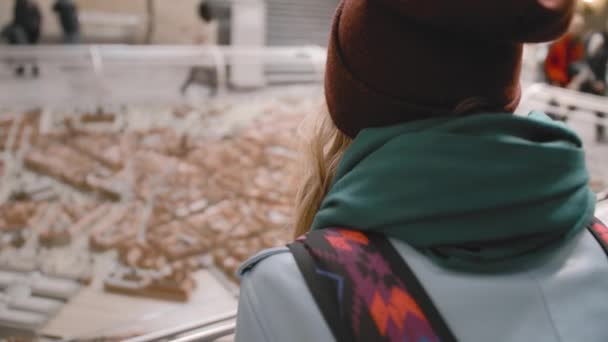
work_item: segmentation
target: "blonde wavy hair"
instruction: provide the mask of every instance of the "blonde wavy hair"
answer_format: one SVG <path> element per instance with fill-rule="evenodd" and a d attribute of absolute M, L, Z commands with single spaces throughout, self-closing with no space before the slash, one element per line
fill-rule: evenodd
<path fill-rule="evenodd" d="M 305 119 L 299 130 L 300 142 L 300 160 L 298 164 L 296 183 L 298 183 L 295 201 L 294 230 L 294 237 L 296 238 L 303 235 L 309 231 L 321 203 L 332 184 L 336 171 L 344 153 L 353 140 L 337 129 L 332 120 L 325 105 L 320 109 Z"/>
<path fill-rule="evenodd" d="M 295 239 L 307 233 L 312 225 L 314 218 L 330 188 L 343 155 L 352 142 L 352 139 L 337 129 L 330 116 L 325 103 L 320 109 L 304 120 L 299 131 L 300 145 L 300 159 L 296 173 L 297 190 L 295 200 L 294 220 L 293 225 Z M 471 97 L 460 102 L 453 110 L 454 116 L 461 116 L 476 113 L 483 110 L 492 111 L 501 111 L 490 105 L 490 101 L 481 97 Z"/>

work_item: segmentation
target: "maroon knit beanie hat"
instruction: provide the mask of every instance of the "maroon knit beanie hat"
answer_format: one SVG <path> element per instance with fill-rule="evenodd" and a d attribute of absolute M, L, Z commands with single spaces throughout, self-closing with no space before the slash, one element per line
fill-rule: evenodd
<path fill-rule="evenodd" d="M 451 114 L 462 101 L 474 98 L 484 99 L 491 110 L 512 112 L 518 105 L 521 93 L 519 81 L 523 43 L 546 41 L 557 38 L 565 32 L 575 11 L 576 0 L 342 0 L 335 17 L 328 52 L 325 86 L 326 98 L 330 113 L 336 126 L 348 136 L 355 137 L 362 128 L 381 126 Z"/>

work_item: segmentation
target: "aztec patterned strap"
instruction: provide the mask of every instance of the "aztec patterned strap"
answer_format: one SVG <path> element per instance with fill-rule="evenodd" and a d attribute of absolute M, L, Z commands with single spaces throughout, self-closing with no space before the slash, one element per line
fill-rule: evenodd
<path fill-rule="evenodd" d="M 384 236 L 340 229 L 327 229 L 309 233 L 288 246 L 294 256 L 300 270 L 335 338 L 338 342 L 363 341 L 377 341 L 452 342 L 456 340 L 429 297 L 408 265 Z"/>
<path fill-rule="evenodd" d="M 456 340 L 437 310 L 428 295 L 407 264 L 384 236 L 340 229 L 328 229 L 309 233 L 288 246 L 294 256 L 300 270 L 333 334 L 337 341 L 382 341 L 451 342 Z M 608 255 L 608 227 L 596 218 L 588 228 L 598 241 Z"/>
<path fill-rule="evenodd" d="M 590 226 L 589 229 L 591 232 L 595 237 L 602 247 L 608 256 L 608 227 L 602 222 L 599 219 L 595 218 L 593 222 Z"/>

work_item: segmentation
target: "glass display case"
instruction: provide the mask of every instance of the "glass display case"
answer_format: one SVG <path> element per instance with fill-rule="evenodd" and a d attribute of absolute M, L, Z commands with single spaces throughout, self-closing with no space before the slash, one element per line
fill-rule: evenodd
<path fill-rule="evenodd" d="M 307 115 L 324 110 L 322 85 L 326 50 L 316 47 L 264 48 L 129 46 L 101 46 L 0 48 L 0 339 L 10 336 L 48 340 L 132 341 L 139 342 L 166 340 L 182 341 L 231 340 L 239 286 L 234 273 L 240 263 L 260 249 L 282 245 L 290 238 L 292 168 L 297 158 L 298 126 Z M 586 141 L 593 186 L 601 200 L 608 185 L 608 147 L 593 144 L 593 131 L 598 124 L 607 124 L 594 113 L 608 109 L 606 99 L 541 85 L 526 87 L 519 113 L 535 109 L 571 116 L 569 121 Z M 15 78 L 14 69 L 37 65 L 39 77 Z M 599 204 L 599 215 L 608 215 L 606 204 Z"/>
<path fill-rule="evenodd" d="M 208 47 L 79 46 L 75 47 L 3 48 L 0 52 L 0 119 L 1 138 L 0 239 L 0 337 L 13 336 L 85 340 L 121 340 L 137 336 L 142 341 L 151 341 L 207 326 L 225 329 L 235 315 L 238 287 L 235 271 L 240 263 L 260 249 L 284 244 L 289 237 L 290 200 L 292 196 L 290 166 L 295 162 L 297 127 L 305 115 L 321 110 L 324 49 L 312 47 L 250 49 Z M 40 77 L 14 78 L 14 67 L 37 65 Z"/>

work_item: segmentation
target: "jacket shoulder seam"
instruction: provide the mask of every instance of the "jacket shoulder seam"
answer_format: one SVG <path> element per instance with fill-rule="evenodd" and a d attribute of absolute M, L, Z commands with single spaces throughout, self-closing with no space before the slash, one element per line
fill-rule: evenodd
<path fill-rule="evenodd" d="M 285 247 L 278 247 L 276 248 L 268 249 L 260 252 L 255 255 L 251 257 L 241 264 L 236 273 L 237 277 L 242 278 L 244 274 L 245 274 L 252 269 L 258 264 L 268 258 L 279 254 L 290 253 L 289 249 Z"/>

